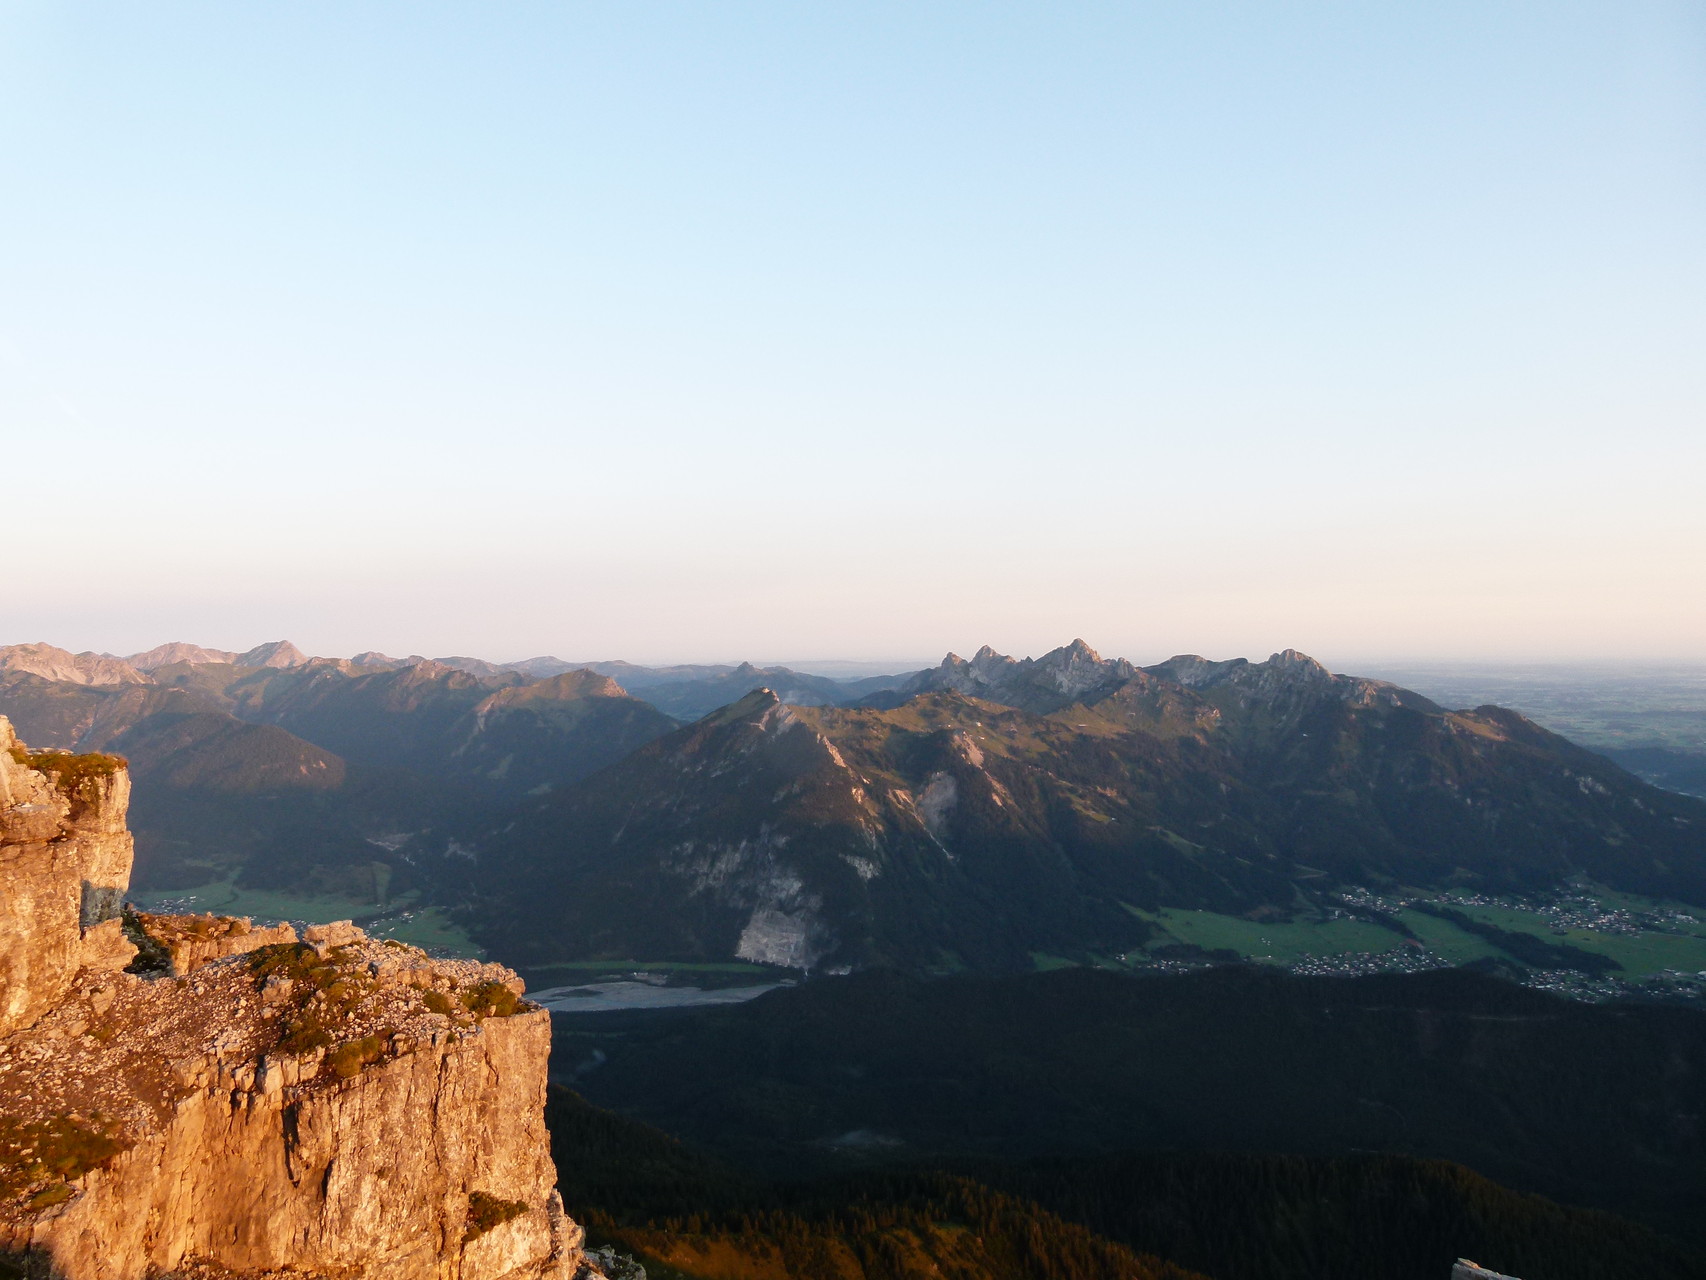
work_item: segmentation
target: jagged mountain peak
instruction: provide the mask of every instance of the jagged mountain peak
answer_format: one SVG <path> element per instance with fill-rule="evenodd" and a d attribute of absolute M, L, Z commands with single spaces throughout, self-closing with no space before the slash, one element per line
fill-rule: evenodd
<path fill-rule="evenodd" d="M 900 691 L 907 695 L 944 689 L 1034 711 L 1052 711 L 1091 690 L 1134 677 L 1136 669 L 1122 659 L 1104 660 L 1080 638 L 1036 658 L 1016 659 L 984 644 L 969 662 L 950 653 L 940 667 L 920 673 Z"/>
<path fill-rule="evenodd" d="M 991 684 L 1006 679 L 1012 671 L 1022 665 L 1010 656 L 1001 654 L 986 644 L 980 648 L 967 666 L 975 679 L 985 684 Z"/>
<path fill-rule="evenodd" d="M 1194 655 L 1179 655 L 1142 671 L 1176 684 L 1201 697 L 1216 700 L 1215 690 L 1231 690 L 1252 709 L 1265 708 L 1281 717 L 1278 723 L 1288 723 L 1308 707 L 1336 703 L 1359 707 L 1407 708 L 1432 713 L 1441 709 L 1428 698 L 1386 682 L 1333 673 L 1321 663 L 1298 650 L 1287 648 L 1256 664 L 1242 658 L 1216 662 Z"/>
<path fill-rule="evenodd" d="M 1125 719 L 1141 704 L 1145 715 L 1160 715 L 1163 702 L 1169 709 L 1163 717 L 1175 726 L 1204 726 L 1226 713 L 1238 721 L 1274 716 L 1273 726 L 1291 724 L 1309 708 L 1334 703 L 1371 707 L 1436 709 L 1430 700 L 1382 682 L 1335 674 L 1310 656 L 1294 648 L 1284 649 L 1257 663 L 1244 658 L 1215 661 L 1193 654 L 1178 655 L 1143 669 L 1122 658 L 1104 658 L 1080 637 L 1037 658 L 1014 659 L 984 645 L 969 663 L 950 654 L 940 667 L 924 670 L 894 691 L 873 695 L 861 705 L 889 708 L 919 694 L 946 691 L 1039 714 L 1056 714 L 1078 702 Z"/>
<path fill-rule="evenodd" d="M 1105 660 L 1082 639 L 1075 639 L 1069 645 L 1053 650 L 1033 662 L 1036 669 L 1047 674 L 1056 688 L 1063 694 L 1076 695 L 1112 681 L 1130 679 L 1137 670 L 1123 659 Z"/>

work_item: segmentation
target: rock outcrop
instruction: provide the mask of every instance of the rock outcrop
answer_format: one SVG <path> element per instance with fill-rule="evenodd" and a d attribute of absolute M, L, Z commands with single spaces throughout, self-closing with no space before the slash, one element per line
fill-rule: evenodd
<path fill-rule="evenodd" d="M 523 999 L 520 979 L 502 966 L 432 959 L 413 947 L 370 939 L 346 922 L 295 934 L 225 919 L 129 915 L 130 945 L 116 909 L 130 870 L 124 811 L 128 782 L 121 760 L 30 756 L 0 719 L 0 952 L 5 1034 L 0 1034 L 0 1272 L 78 1280 L 131 1280 L 177 1274 L 272 1274 L 424 1280 L 542 1280 L 594 1274 L 581 1253 L 582 1234 L 559 1202 L 543 1119 L 550 1015 Z"/>
<path fill-rule="evenodd" d="M 253 951 L 261 947 L 299 941 L 294 929 L 288 922 L 257 928 L 247 917 L 219 917 L 204 915 L 171 915 L 132 911 L 126 914 L 129 935 L 139 950 L 139 959 L 132 967 L 141 971 L 156 970 L 173 977 L 185 977 L 217 959 Z"/>
<path fill-rule="evenodd" d="M 123 760 L 117 756 L 31 753 L 18 742 L 9 721 L 0 716 L 0 1034 L 28 1026 L 61 1001 L 80 970 L 122 969 L 135 951 L 124 939 L 118 915 L 128 885 L 134 846 L 124 821 L 130 786 Z"/>

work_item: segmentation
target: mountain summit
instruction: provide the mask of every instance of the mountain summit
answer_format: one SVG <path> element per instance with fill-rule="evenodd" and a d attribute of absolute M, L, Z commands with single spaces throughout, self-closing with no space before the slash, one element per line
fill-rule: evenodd
<path fill-rule="evenodd" d="M 1055 711 L 1096 689 L 1133 677 L 1136 669 L 1123 660 L 1105 661 L 1080 638 L 1037 659 L 1016 660 L 985 645 L 968 661 L 950 652 L 938 667 L 920 673 L 898 691 L 871 699 L 874 705 L 894 705 L 918 693 L 947 689 L 972 697 L 979 697 L 1043 714 Z"/>

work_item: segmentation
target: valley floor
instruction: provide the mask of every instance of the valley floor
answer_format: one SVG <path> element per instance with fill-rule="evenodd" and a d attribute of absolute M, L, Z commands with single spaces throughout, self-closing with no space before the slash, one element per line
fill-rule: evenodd
<path fill-rule="evenodd" d="M 1630 895 L 1586 884 L 1545 894 L 1510 896 L 1412 890 L 1382 895 L 1355 888 L 1338 896 L 1342 905 L 1320 913 L 1260 920 L 1189 909 L 1130 910 L 1162 931 L 1146 950 L 1109 958 L 1112 967 L 1180 972 L 1220 959 L 1236 958 L 1281 967 L 1298 974 L 1347 976 L 1412 972 L 1470 964 L 1496 967 L 1529 986 L 1581 999 L 1599 1000 L 1631 997 L 1706 1000 L 1706 914 L 1683 904 Z M 1066 962 L 1039 955 L 1039 969 Z"/>

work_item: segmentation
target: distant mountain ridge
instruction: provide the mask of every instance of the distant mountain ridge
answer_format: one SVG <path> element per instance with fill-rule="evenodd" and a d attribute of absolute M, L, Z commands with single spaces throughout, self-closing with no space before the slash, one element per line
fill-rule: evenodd
<path fill-rule="evenodd" d="M 393 888 L 435 886 L 443 859 L 459 857 L 465 837 L 514 798 L 578 780 L 675 726 L 674 720 L 595 673 L 579 672 L 531 684 L 513 671 L 484 679 L 430 660 L 309 658 L 285 641 L 235 655 L 177 643 L 138 656 L 149 671 L 114 659 L 26 645 L 0 651 L 0 706 L 35 743 L 60 749 L 115 751 L 131 758 L 140 787 L 135 808 L 139 884 L 146 888 L 187 887 L 237 874 L 255 886 L 363 894 L 381 863 Z"/>
<path fill-rule="evenodd" d="M 653 668 L 624 661 L 572 662 L 546 655 L 503 664 L 465 655 L 429 659 L 418 654 L 400 658 L 369 650 L 347 659 L 312 657 L 287 641 L 273 641 L 240 653 L 183 642 L 170 642 L 128 657 L 91 653 L 76 654 L 44 644 L 0 647 L 0 672 L 17 671 L 84 684 L 147 683 L 160 670 L 185 666 L 221 665 L 248 668 L 286 668 L 332 664 L 342 670 L 393 670 L 434 663 L 487 680 L 542 680 L 573 671 L 588 670 L 613 678 L 629 694 L 650 694 L 647 700 L 677 718 L 696 718 L 761 686 L 772 687 L 787 701 L 810 705 L 834 705 L 897 686 L 915 673 L 837 678 L 751 664 L 686 664 Z"/>
<path fill-rule="evenodd" d="M 1393 684 L 1334 674 L 1294 649 L 1258 662 L 1179 656 L 1142 668 L 1076 641 L 1033 659 L 983 649 L 918 672 L 846 682 L 751 665 L 650 668 L 629 664 L 317 657 L 280 640 L 237 654 L 176 643 L 124 660 L 33 645 L 0 649 L 0 710 L 42 745 L 133 754 L 138 778 L 139 876 L 181 885 L 234 872 L 280 885 L 372 880 L 371 865 L 460 901 L 489 944 L 531 964 L 585 958 L 746 959 L 803 968 L 894 964 L 914 971 L 1026 969 L 1041 956 L 1089 961 L 1144 947 L 1160 907 L 1194 907 L 1232 915 L 1325 908 L 1337 887 L 1471 886 L 1524 892 L 1582 874 L 1615 888 L 1706 903 L 1706 805 L 1651 789 L 1611 764 L 1497 707 L 1455 712 Z"/>
<path fill-rule="evenodd" d="M 147 683 L 149 677 L 129 663 L 111 655 L 89 652 L 75 653 L 44 643 L 11 645 L 0 648 L 0 674 L 12 673 L 34 675 L 45 679 L 81 685 Z"/>
<path fill-rule="evenodd" d="M 303 665 L 310 658 L 286 640 L 263 644 L 243 653 L 209 649 L 197 645 L 178 642 L 162 645 L 140 654 L 132 655 L 126 660 L 140 671 L 150 672 L 164 666 L 183 663 L 193 664 L 218 663 L 249 667 L 277 668 Z"/>
<path fill-rule="evenodd" d="M 1091 705 L 1121 689 L 1140 690 L 1153 695 L 1167 685 L 1200 692 L 1226 687 L 1250 697 L 1272 700 L 1279 694 L 1296 703 L 1326 690 L 1339 699 L 1369 706 L 1379 702 L 1434 711 L 1442 708 L 1420 695 L 1382 681 L 1333 674 L 1315 660 L 1291 648 L 1278 652 L 1261 664 L 1242 658 L 1214 662 L 1196 655 L 1180 655 L 1143 669 L 1123 659 L 1104 659 L 1081 638 L 1037 658 L 1014 659 L 985 646 L 969 661 L 950 653 L 938 667 L 919 672 L 896 689 L 867 696 L 865 706 L 892 707 L 920 693 L 947 690 L 1039 714 L 1051 714 L 1076 702 Z"/>
<path fill-rule="evenodd" d="M 339 884 L 373 884 L 372 864 L 386 863 L 394 887 L 443 880 L 443 861 L 465 859 L 468 835 L 509 802 L 584 778 L 676 725 L 676 720 L 589 667 L 549 657 L 502 665 L 464 656 L 443 661 L 369 651 L 348 659 L 310 656 L 285 640 L 239 652 L 176 641 L 124 658 L 33 644 L 0 647 L 0 704 L 37 744 L 71 750 L 113 750 L 132 756 L 141 787 L 136 806 L 139 883 L 150 888 L 190 886 L 235 873 L 250 883 L 338 892 Z M 732 673 L 734 667 L 666 670 L 608 663 L 636 683 Z"/>

